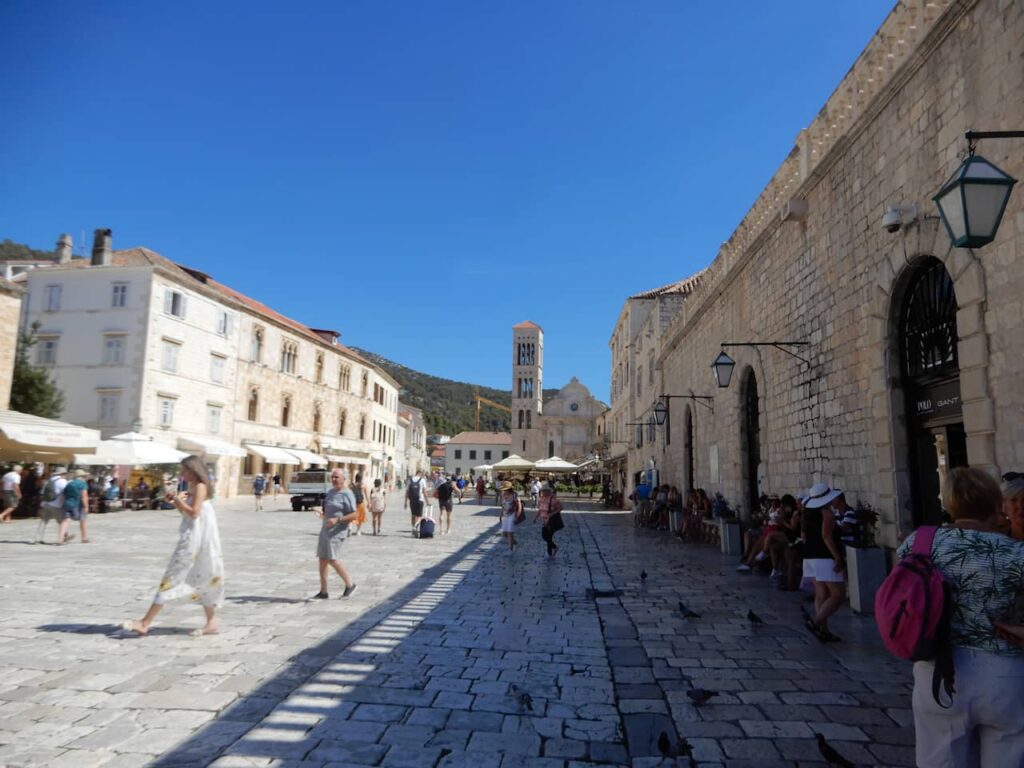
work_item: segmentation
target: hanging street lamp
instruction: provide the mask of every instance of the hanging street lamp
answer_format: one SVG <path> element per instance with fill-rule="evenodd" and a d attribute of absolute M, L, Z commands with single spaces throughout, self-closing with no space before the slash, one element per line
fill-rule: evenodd
<path fill-rule="evenodd" d="M 735 365 L 734 360 L 722 350 L 711 366 L 716 383 L 719 388 L 728 388 Z"/>
<path fill-rule="evenodd" d="M 1000 138 L 1024 138 L 1024 131 L 1004 131 L 982 132 L 968 131 L 965 135 L 968 141 L 968 157 L 933 197 L 948 235 L 954 247 L 979 248 L 991 242 L 995 237 L 1016 180 L 984 158 L 975 154 L 977 139 Z"/>

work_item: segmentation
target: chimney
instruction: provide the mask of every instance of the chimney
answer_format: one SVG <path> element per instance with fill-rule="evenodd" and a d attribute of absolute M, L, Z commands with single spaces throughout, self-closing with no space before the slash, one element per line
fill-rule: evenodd
<path fill-rule="evenodd" d="M 69 233 L 62 233 L 57 242 L 56 252 L 57 258 L 56 260 L 58 264 L 67 264 L 72 260 L 73 246 L 72 239 Z"/>
<path fill-rule="evenodd" d="M 112 251 L 111 245 L 112 233 L 111 229 L 96 229 L 94 235 L 94 242 L 92 251 L 91 266 L 107 266 L 111 265 L 112 261 L 111 257 Z"/>

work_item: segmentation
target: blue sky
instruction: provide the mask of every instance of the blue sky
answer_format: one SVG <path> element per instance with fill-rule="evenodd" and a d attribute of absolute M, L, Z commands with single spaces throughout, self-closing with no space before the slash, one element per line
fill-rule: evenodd
<path fill-rule="evenodd" d="M 511 325 L 529 318 L 545 328 L 545 385 L 561 386 L 575 374 L 603 400 L 608 398 L 609 336 L 626 296 L 685 277 L 708 264 L 891 9 L 893 0 L 692 3 L 684 0 L 539 2 L 395 2 L 97 3 L 0 0 L 0 236 L 48 249 L 65 230 L 78 241 L 97 227 L 113 228 L 115 248 L 142 245 L 201 270 L 311 326 L 338 328 L 344 340 L 428 373 L 509 389 Z"/>

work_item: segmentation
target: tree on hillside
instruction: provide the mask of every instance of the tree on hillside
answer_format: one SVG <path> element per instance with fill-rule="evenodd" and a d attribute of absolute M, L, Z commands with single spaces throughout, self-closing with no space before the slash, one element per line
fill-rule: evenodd
<path fill-rule="evenodd" d="M 55 254 L 52 252 L 43 251 L 31 248 L 26 245 L 14 242 L 9 239 L 4 239 L 0 244 L 0 261 L 17 260 L 32 260 L 53 259 Z"/>
<path fill-rule="evenodd" d="M 20 331 L 14 367 L 10 401 L 10 408 L 15 411 L 48 418 L 56 418 L 60 416 L 64 403 L 63 394 L 51 379 L 46 368 L 32 366 L 29 361 L 32 349 L 38 341 L 36 336 L 39 326 L 38 322 L 33 324 L 29 331 Z"/>

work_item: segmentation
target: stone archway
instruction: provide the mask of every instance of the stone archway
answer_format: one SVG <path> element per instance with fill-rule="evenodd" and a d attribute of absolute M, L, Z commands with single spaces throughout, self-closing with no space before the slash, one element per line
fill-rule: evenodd
<path fill-rule="evenodd" d="M 937 218 L 924 220 L 906 230 L 879 264 L 869 308 L 867 343 L 877 351 L 871 380 L 870 399 L 874 426 L 873 439 L 880 490 L 874 504 L 880 515 L 881 542 L 894 547 L 900 538 L 913 529 L 914 483 L 899 342 L 900 309 L 916 272 L 928 258 L 935 258 L 943 264 L 952 282 L 956 297 L 957 355 L 966 449 L 971 465 L 995 471 L 994 408 L 988 385 L 988 346 L 984 318 L 986 295 L 984 270 L 972 250 L 952 248 Z"/>

